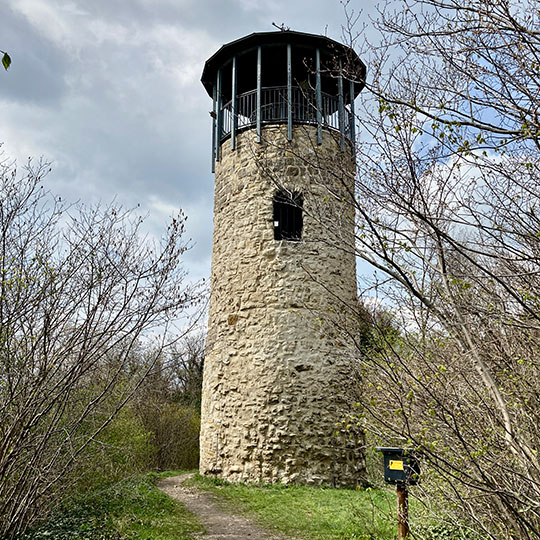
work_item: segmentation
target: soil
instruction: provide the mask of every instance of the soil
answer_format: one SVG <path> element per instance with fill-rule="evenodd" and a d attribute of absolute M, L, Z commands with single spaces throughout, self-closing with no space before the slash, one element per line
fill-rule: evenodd
<path fill-rule="evenodd" d="M 197 539 L 206 540 L 284 540 L 292 538 L 266 531 L 246 517 L 233 513 L 221 505 L 215 495 L 191 486 L 184 486 L 183 482 L 194 475 L 190 474 L 179 475 L 161 480 L 157 487 L 171 497 L 183 503 L 187 509 L 196 515 L 207 532 L 196 537 Z"/>

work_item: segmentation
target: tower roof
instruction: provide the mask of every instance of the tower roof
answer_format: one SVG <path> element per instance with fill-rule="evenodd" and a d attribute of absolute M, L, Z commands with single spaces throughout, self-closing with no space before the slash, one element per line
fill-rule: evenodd
<path fill-rule="evenodd" d="M 353 49 L 325 36 L 288 30 L 280 31 L 253 33 L 224 45 L 212 56 L 207 60 L 200 80 L 211 98 L 218 69 L 224 65 L 235 56 L 249 52 L 260 46 L 272 46 L 290 44 L 296 46 L 320 49 L 322 59 L 328 61 L 338 58 L 342 60 L 343 69 L 347 79 L 355 81 L 355 96 L 359 93 L 364 85 L 366 73 L 366 67 Z"/>

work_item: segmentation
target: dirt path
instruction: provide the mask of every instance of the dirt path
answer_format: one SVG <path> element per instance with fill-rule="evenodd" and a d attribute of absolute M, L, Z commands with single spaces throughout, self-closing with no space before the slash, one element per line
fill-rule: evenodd
<path fill-rule="evenodd" d="M 190 473 L 161 480 L 157 487 L 171 497 L 178 500 L 184 504 L 188 510 L 197 515 L 201 523 L 205 528 L 207 533 L 197 537 L 206 540 L 284 540 L 289 537 L 275 535 L 264 530 L 247 518 L 229 512 L 218 504 L 216 497 L 212 494 L 193 487 L 183 486 L 182 482 L 194 475 Z"/>

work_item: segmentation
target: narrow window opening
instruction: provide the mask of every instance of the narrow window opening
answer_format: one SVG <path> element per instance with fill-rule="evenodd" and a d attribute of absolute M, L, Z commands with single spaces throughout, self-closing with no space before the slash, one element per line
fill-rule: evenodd
<path fill-rule="evenodd" d="M 303 197 L 301 193 L 295 192 L 279 191 L 273 198 L 273 207 L 274 240 L 284 240 L 297 241 L 301 240 L 303 224 Z"/>

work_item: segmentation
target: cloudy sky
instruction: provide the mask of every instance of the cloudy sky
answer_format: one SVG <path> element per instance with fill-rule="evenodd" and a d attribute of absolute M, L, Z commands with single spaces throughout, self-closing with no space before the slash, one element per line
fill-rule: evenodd
<path fill-rule="evenodd" d="M 30 156 L 51 161 L 53 170 L 47 181 L 51 191 L 67 200 L 91 203 L 116 201 L 126 207 L 139 206 L 148 216 L 148 226 L 156 235 L 165 228 L 168 218 L 181 207 L 188 216 L 188 233 L 195 243 L 185 263 L 192 279 L 209 276 L 210 270 L 213 194 L 213 177 L 210 169 L 211 101 L 199 82 L 204 62 L 223 44 L 253 32 L 273 31 L 272 22 L 283 23 L 293 30 L 325 34 L 340 41 L 345 20 L 342 3 L 336 0 L 0 0 L 0 48 L 11 55 L 12 65 L 8 72 L 0 72 L 0 136 L 5 156 L 15 157 L 21 165 Z M 364 19 L 375 9 L 371 3 L 364 8 Z M 356 10 L 369 2 L 356 0 Z"/>

